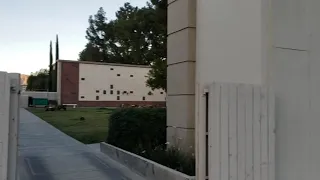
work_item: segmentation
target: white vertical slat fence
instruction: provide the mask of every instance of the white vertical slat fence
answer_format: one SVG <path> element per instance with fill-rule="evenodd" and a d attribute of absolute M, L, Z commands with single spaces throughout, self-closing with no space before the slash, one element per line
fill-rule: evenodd
<path fill-rule="evenodd" d="M 209 149 L 208 156 L 209 164 L 209 180 L 274 180 L 275 143 L 274 102 L 274 96 L 270 90 L 258 86 L 242 84 L 222 83 L 214 83 L 210 86 L 209 93 L 209 117 L 208 121 Z"/>

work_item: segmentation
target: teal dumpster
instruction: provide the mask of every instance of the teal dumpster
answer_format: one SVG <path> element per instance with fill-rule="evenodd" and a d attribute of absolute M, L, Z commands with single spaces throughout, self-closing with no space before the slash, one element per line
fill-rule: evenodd
<path fill-rule="evenodd" d="M 44 98 L 33 98 L 32 100 L 32 104 L 34 107 L 41 106 L 42 107 L 43 105 L 43 107 L 48 105 L 48 99 Z"/>

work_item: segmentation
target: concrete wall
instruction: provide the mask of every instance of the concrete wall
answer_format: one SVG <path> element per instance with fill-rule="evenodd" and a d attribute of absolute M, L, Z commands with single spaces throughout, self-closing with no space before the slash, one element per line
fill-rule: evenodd
<path fill-rule="evenodd" d="M 121 163 L 147 180 L 193 180 L 196 178 L 193 176 L 189 176 L 187 175 L 167 167 L 147 159 L 132 153 L 116 147 L 106 143 L 102 142 L 100 145 L 100 151 L 116 161 Z"/>
<path fill-rule="evenodd" d="M 274 20 L 274 49 L 272 65 L 272 76 L 271 81 L 276 93 L 277 142 L 276 149 L 276 177 L 280 180 L 318 179 L 320 175 L 319 167 L 320 165 L 320 157 L 317 155 L 320 150 L 320 144 L 319 140 L 320 134 L 319 129 L 320 123 L 319 119 L 320 99 L 319 95 L 320 85 L 320 69 L 320 23 L 318 19 L 319 15 L 320 1 L 278 0 L 274 0 L 273 4 Z"/>
<path fill-rule="evenodd" d="M 198 167 L 197 169 L 198 179 L 204 179 L 206 175 L 205 169 L 206 165 L 206 135 L 206 96 L 204 95 L 208 90 L 208 86 L 214 82 L 233 83 L 241 83 L 261 85 L 267 82 L 267 64 L 271 47 L 270 41 L 271 33 L 268 29 L 270 26 L 270 0 L 197 0 L 197 25 L 196 42 L 197 46 L 196 65 L 196 130 L 197 147 L 196 150 Z"/>
<path fill-rule="evenodd" d="M 205 106 L 203 93 L 208 83 L 214 81 L 247 83 L 252 84 L 264 84 L 274 89 L 276 98 L 276 180 L 318 179 L 320 175 L 320 158 L 317 154 L 320 150 L 320 144 L 318 140 L 320 136 L 318 114 L 320 107 L 320 99 L 319 95 L 320 87 L 320 22 L 318 21 L 320 1 L 282 0 L 198 0 L 197 8 L 197 66 L 196 91 L 197 119 L 196 124 L 198 130 L 197 159 L 205 159 L 205 151 L 199 147 L 204 147 L 205 132 L 204 113 Z M 203 178 L 204 170 L 200 169 L 205 166 L 204 161 L 200 161 L 198 172 L 200 175 L 199 179 Z"/>
<path fill-rule="evenodd" d="M 267 21 L 268 14 L 261 10 L 269 7 L 263 4 L 268 0 L 242 0 L 238 1 L 230 0 L 198 0 L 197 27 L 197 82 L 203 84 L 210 83 L 214 81 L 236 83 L 262 84 L 264 59 L 266 54 L 264 53 L 266 45 L 264 37 L 268 34 L 264 32 Z"/>
<path fill-rule="evenodd" d="M 20 97 L 19 96 L 20 100 L 20 107 L 23 108 L 27 108 L 29 104 L 28 103 L 29 100 L 28 97 L 39 98 L 44 98 L 46 99 L 58 101 L 58 97 L 59 97 L 57 92 L 44 92 L 28 91 L 22 91 Z"/>
<path fill-rule="evenodd" d="M 29 105 L 28 100 L 29 96 L 27 96 L 21 95 L 20 98 L 20 107 L 23 108 L 28 108 Z"/>
<path fill-rule="evenodd" d="M 125 101 L 165 101 L 166 93 L 162 90 L 153 90 L 146 86 L 147 75 L 150 69 L 151 68 L 140 67 L 118 66 L 95 64 L 83 64 L 79 63 L 79 101 L 118 101 L 116 100 Z M 151 95 L 147 95 L 150 91 Z"/>
<path fill-rule="evenodd" d="M 58 93 L 54 92 L 45 92 L 29 91 L 23 91 L 25 92 L 21 92 L 21 96 L 29 96 L 35 98 L 46 98 L 50 100 L 58 100 Z"/>

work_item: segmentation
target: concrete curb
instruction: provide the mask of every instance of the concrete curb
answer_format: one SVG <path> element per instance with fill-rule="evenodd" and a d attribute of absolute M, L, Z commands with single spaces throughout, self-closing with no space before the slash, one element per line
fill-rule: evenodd
<path fill-rule="evenodd" d="M 162 179 L 171 180 L 195 180 L 195 176 L 189 176 L 180 172 L 176 171 L 172 169 L 157 163 L 142 157 L 127 151 L 121 149 L 106 143 L 102 142 L 101 144 L 100 142 L 100 151 L 108 156 L 113 159 L 121 163 L 132 170 L 133 171 L 144 177 L 148 180 L 164 180 Z"/>

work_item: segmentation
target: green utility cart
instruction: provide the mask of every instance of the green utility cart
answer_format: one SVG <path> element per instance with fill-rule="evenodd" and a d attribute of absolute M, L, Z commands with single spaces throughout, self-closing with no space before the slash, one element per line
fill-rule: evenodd
<path fill-rule="evenodd" d="M 48 106 L 48 101 L 49 103 L 48 99 L 44 98 L 32 98 L 32 103 L 33 107 L 44 107 Z"/>

